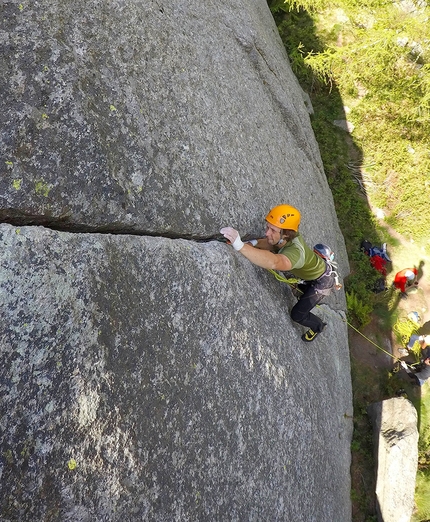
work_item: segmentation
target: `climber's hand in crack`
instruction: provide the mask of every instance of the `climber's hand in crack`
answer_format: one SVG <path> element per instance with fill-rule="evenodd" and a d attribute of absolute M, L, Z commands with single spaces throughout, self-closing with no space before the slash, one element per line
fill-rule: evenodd
<path fill-rule="evenodd" d="M 231 227 L 225 227 L 220 230 L 220 231 L 226 239 L 228 239 L 233 247 L 236 251 L 240 251 L 244 244 L 241 240 L 240 236 L 238 231 Z"/>
<path fill-rule="evenodd" d="M 242 242 L 238 231 L 231 227 L 223 227 L 220 231 L 223 236 L 230 241 L 234 249 L 242 254 L 253 263 L 263 268 L 282 271 L 287 271 L 291 269 L 292 265 L 290 260 L 284 255 L 280 254 L 276 254 L 270 251 L 257 248 L 246 242 Z"/>

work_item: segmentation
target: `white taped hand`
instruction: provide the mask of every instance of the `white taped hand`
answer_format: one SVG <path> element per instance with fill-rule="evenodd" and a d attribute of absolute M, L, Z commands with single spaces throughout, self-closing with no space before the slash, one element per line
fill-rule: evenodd
<path fill-rule="evenodd" d="M 220 230 L 220 232 L 225 238 L 229 240 L 233 247 L 236 251 L 240 251 L 244 245 L 237 230 L 231 227 L 225 227 Z"/>

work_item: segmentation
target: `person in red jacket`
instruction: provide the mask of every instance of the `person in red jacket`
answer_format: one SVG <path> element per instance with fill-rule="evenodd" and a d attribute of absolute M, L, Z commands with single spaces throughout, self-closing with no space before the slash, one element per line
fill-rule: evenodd
<path fill-rule="evenodd" d="M 418 285 L 417 278 L 418 271 L 415 267 L 413 268 L 407 268 L 400 271 L 396 274 L 393 283 L 394 288 L 400 290 L 401 296 L 404 298 L 408 297 L 406 293 L 407 288 L 413 285 Z"/>

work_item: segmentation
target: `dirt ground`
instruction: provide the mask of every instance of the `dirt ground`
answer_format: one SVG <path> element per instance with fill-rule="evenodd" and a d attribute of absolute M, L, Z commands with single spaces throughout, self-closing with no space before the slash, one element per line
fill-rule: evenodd
<path fill-rule="evenodd" d="M 418 287 L 408 289 L 408 299 L 401 299 L 398 291 L 396 292 L 395 305 L 400 317 L 406 318 L 409 312 L 416 311 L 421 318 L 420 334 L 430 334 L 430 257 L 426 256 L 423 248 L 399 234 L 382 222 L 382 226 L 388 230 L 390 236 L 394 238 L 397 244 L 391 247 L 387 244 L 387 251 L 392 261 L 388 265 L 387 284 L 390 285 L 396 273 L 400 270 L 414 266 L 418 268 Z M 350 351 L 353 358 L 373 367 L 392 367 L 396 360 L 376 347 L 364 337 L 353 330 L 350 334 Z M 385 330 L 378 318 L 374 317 L 371 323 L 361 330 L 363 334 L 387 352 L 401 359 L 408 360 L 408 358 L 401 355 L 397 349 L 404 347 L 398 341 L 394 332 Z"/>

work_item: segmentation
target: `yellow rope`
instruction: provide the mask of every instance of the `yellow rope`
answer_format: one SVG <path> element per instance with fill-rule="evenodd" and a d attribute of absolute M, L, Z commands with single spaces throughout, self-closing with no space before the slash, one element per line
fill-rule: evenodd
<path fill-rule="evenodd" d="M 389 352 L 385 350 L 374 342 L 369 338 L 366 336 L 351 324 L 345 319 L 342 319 L 345 323 L 353 329 L 368 341 L 376 347 L 391 357 L 396 361 L 400 361 L 400 359 Z M 417 363 L 407 364 L 408 367 L 411 368 L 420 362 L 418 357 L 418 361 Z"/>
<path fill-rule="evenodd" d="M 378 348 L 385 353 L 396 360 L 400 360 L 392 354 L 385 350 L 370 339 L 361 332 L 346 320 L 342 319 L 343 321 L 373 345 Z"/>
<path fill-rule="evenodd" d="M 296 284 L 301 282 L 302 280 L 298 278 L 293 277 L 291 278 L 286 278 L 274 270 L 270 269 L 267 269 L 271 274 L 275 276 L 275 277 L 278 281 L 286 283 L 290 285 Z"/>
<path fill-rule="evenodd" d="M 393 329 L 400 334 L 403 344 L 407 344 L 412 334 L 416 334 L 418 332 L 419 326 L 418 324 L 408 319 L 404 320 L 400 319 L 394 324 Z"/>

